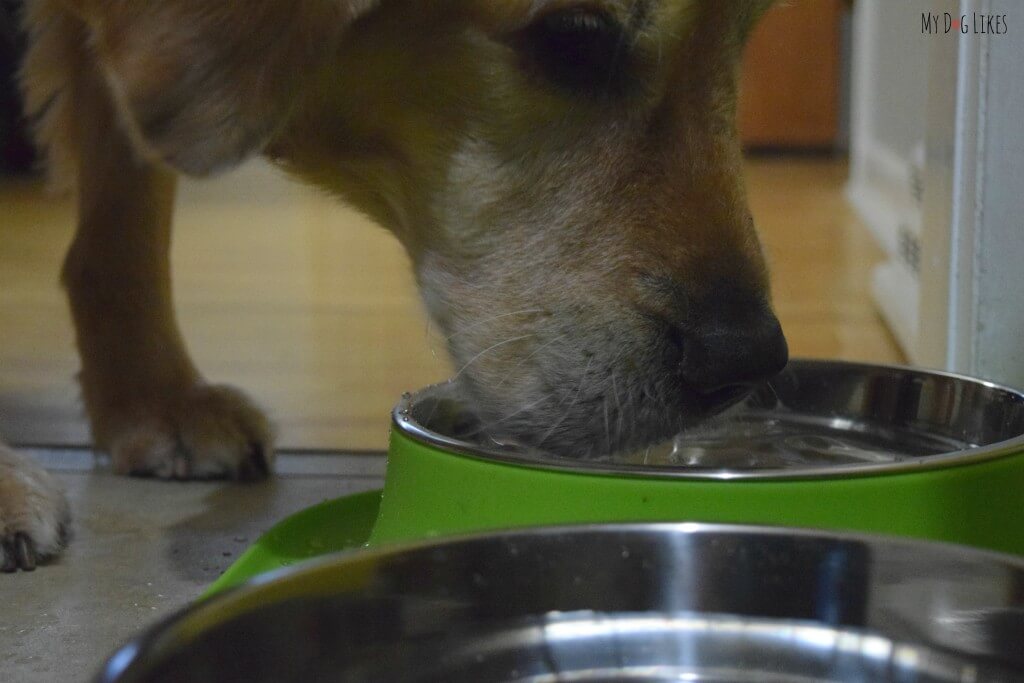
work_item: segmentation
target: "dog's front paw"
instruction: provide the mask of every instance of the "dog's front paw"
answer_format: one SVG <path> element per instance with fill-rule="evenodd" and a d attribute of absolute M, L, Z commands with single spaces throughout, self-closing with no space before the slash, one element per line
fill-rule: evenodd
<path fill-rule="evenodd" d="M 13 572 L 19 569 L 29 571 L 59 553 L 66 544 L 69 535 L 70 523 L 69 507 L 63 492 L 51 475 L 37 465 L 0 444 L 0 571 Z"/>
<path fill-rule="evenodd" d="M 271 471 L 274 457 L 272 431 L 266 418 L 242 393 L 229 386 L 196 385 L 183 396 L 169 398 L 156 405 L 134 405 L 128 418 L 122 417 L 113 422 L 115 428 L 106 430 L 100 445 L 108 450 L 116 473 L 172 479 L 202 479 L 225 478 L 244 480 L 264 479 Z"/>

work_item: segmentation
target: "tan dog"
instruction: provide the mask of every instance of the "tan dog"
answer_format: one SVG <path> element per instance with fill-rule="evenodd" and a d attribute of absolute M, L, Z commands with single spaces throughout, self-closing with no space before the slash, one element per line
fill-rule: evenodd
<path fill-rule="evenodd" d="M 389 228 L 410 253 L 430 316 L 449 336 L 462 383 L 490 430 L 539 447 L 585 456 L 631 447 L 667 436 L 692 420 L 719 408 L 786 364 L 786 344 L 770 307 L 766 267 L 745 198 L 734 118 L 738 61 L 745 37 L 767 2 L 752 0 L 28 0 L 27 25 L 33 41 L 23 72 L 24 90 L 55 180 L 77 194 L 80 224 L 63 269 L 82 361 L 81 384 L 96 446 L 110 453 L 116 472 L 169 478 L 262 477 L 272 469 L 272 437 L 265 418 L 235 389 L 206 384 L 188 356 L 172 311 L 168 252 L 175 171 L 204 176 L 262 153 L 292 174 L 337 194 Z M 6 450 L 0 457 L 0 535 L 5 568 L 28 567 L 59 550 L 67 511 L 47 475 Z"/>

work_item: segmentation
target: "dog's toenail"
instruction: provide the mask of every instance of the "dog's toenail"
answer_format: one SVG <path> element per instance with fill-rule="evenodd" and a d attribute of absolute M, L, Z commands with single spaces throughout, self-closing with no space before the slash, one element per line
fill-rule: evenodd
<path fill-rule="evenodd" d="M 17 562 L 14 545 L 10 540 L 3 540 L 0 544 L 3 553 L 4 561 L 2 566 L 0 566 L 0 571 L 7 573 L 11 573 L 16 571 L 18 567 Z"/>
<path fill-rule="evenodd" d="M 21 569 L 25 571 L 33 571 L 36 567 L 36 556 L 33 543 L 25 534 L 20 533 L 16 535 L 14 543 L 17 558 L 17 562 Z"/>
<path fill-rule="evenodd" d="M 175 457 L 173 464 L 173 477 L 180 480 L 185 480 L 189 478 L 189 463 L 184 457 Z"/>
<path fill-rule="evenodd" d="M 261 479 L 266 477 L 270 474 L 268 461 L 266 457 L 265 449 L 262 443 L 258 442 L 251 442 L 250 447 L 251 458 L 249 462 L 253 471 L 252 474 L 254 478 Z"/>

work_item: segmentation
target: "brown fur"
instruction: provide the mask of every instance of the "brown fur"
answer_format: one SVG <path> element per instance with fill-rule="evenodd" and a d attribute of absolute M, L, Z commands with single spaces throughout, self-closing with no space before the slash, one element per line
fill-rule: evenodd
<path fill-rule="evenodd" d="M 116 471 L 170 477 L 260 477 L 270 470 L 273 451 L 268 423 L 243 395 L 231 388 L 208 386 L 190 359 L 174 318 L 168 258 L 175 172 L 205 175 L 262 152 L 291 173 L 337 194 L 377 219 L 401 240 L 412 258 L 428 310 L 449 336 L 462 383 L 490 426 L 546 447 L 592 454 L 632 446 L 678 429 L 680 413 L 702 413 L 701 391 L 678 379 L 666 380 L 666 325 L 684 324 L 689 333 L 713 326 L 708 302 L 724 296 L 760 309 L 767 306 L 769 280 L 745 199 L 734 120 L 737 60 L 746 34 L 766 3 L 704 0 L 508 0 L 500 3 L 477 0 L 29 0 L 27 22 L 33 43 L 22 73 L 27 99 L 56 184 L 76 192 L 79 227 L 63 268 L 82 361 L 81 386 L 97 447 L 111 452 Z M 546 18 L 574 8 L 606 17 L 622 30 L 623 89 L 570 93 L 540 71 L 528 37 Z"/>

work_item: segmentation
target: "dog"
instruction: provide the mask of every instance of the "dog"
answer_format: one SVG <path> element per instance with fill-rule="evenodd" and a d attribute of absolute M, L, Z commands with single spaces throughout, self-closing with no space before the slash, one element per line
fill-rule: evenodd
<path fill-rule="evenodd" d="M 745 197 L 735 116 L 739 59 L 746 36 L 771 0 L 27 0 L 25 23 L 31 42 L 21 75 L 28 111 L 54 183 L 77 197 L 79 226 L 62 268 L 81 359 L 80 385 L 96 448 L 108 452 L 116 473 L 164 478 L 262 479 L 273 469 L 273 443 L 268 421 L 241 391 L 207 383 L 190 358 L 173 314 L 168 257 L 175 174 L 212 175 L 261 154 L 288 173 L 338 196 L 389 229 L 408 251 L 429 316 L 447 336 L 461 387 L 489 429 L 532 447 L 586 457 L 632 448 L 661 439 L 733 402 L 787 364 L 787 344 L 771 305 L 767 267 Z M 67 536 L 68 506 L 48 474 L 6 447 L 0 455 L 0 542 L 4 570 L 29 569 L 59 552 Z"/>

